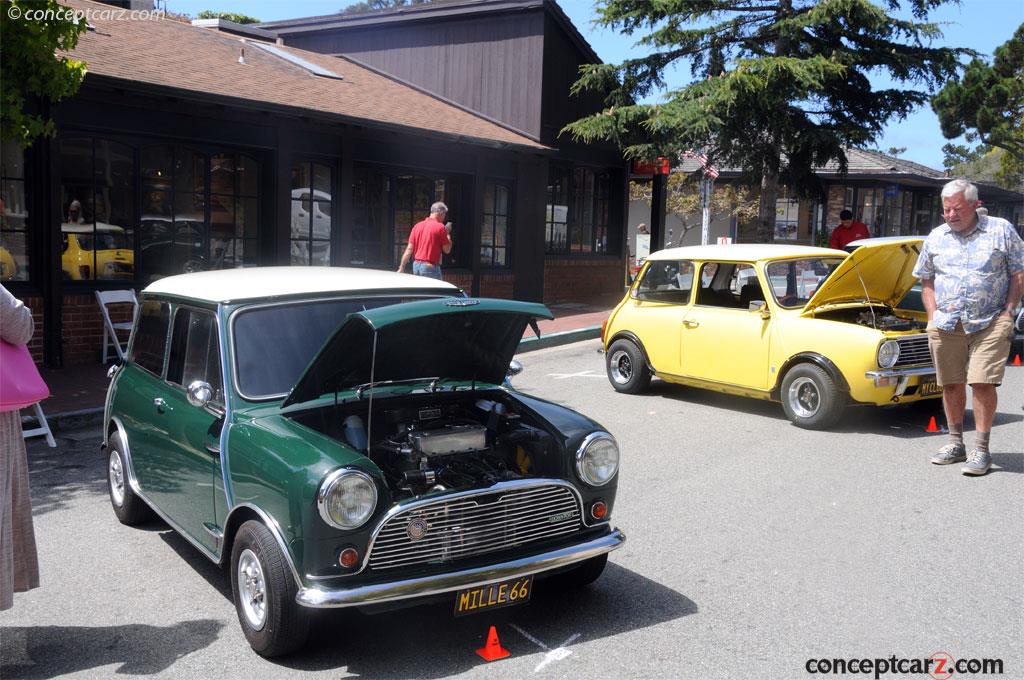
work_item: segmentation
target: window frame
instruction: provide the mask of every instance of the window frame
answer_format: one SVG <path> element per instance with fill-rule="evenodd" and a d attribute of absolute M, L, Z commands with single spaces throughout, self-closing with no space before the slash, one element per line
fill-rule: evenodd
<path fill-rule="evenodd" d="M 292 157 L 291 168 L 293 173 L 298 166 L 308 166 L 311 186 L 299 189 L 307 189 L 311 192 L 308 199 L 310 206 L 306 238 L 300 239 L 293 237 L 291 224 L 289 224 L 288 242 L 289 266 L 333 266 L 339 263 L 338 246 L 339 235 L 338 202 L 340 174 L 336 158 L 303 155 Z M 327 204 L 329 208 L 329 230 L 328 237 L 324 239 L 314 237 L 314 228 L 315 214 L 313 210 L 319 204 Z M 325 200 L 316 198 L 314 166 L 319 166 L 328 170 L 329 174 L 328 189 L 329 199 Z M 328 243 L 328 257 L 326 263 L 313 263 L 313 243 Z M 291 249 L 293 243 L 305 243 L 307 250 L 307 263 L 294 262 Z M 288 199 L 290 214 L 296 203 L 304 204 L 303 199 L 294 197 L 293 192 L 297 190 L 289 184 L 289 192 Z"/>
<path fill-rule="evenodd" d="M 511 236 L 513 228 L 514 184 L 511 180 L 496 178 L 486 178 L 484 182 L 484 202 L 481 225 L 480 248 L 477 259 L 482 269 L 505 270 L 512 268 L 512 259 Z M 500 217 L 505 217 L 504 240 L 504 246 L 497 246 L 498 228 L 496 219 Z M 499 187 L 504 188 L 507 199 L 504 213 L 497 212 L 498 192 Z M 487 189 L 488 185 L 492 187 L 493 206 L 494 210 L 490 211 L 486 203 Z M 491 245 L 486 247 L 484 241 L 484 233 L 490 224 Z M 499 249 L 504 251 L 505 255 L 503 264 L 496 263 L 496 253 Z M 490 257 L 486 261 L 483 255 L 483 250 L 487 247 L 491 249 Z"/>

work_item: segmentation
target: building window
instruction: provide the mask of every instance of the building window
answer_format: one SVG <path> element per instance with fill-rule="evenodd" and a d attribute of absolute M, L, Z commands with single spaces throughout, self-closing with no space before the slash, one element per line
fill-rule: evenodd
<path fill-rule="evenodd" d="M 568 252 L 569 190 L 570 178 L 568 171 L 563 168 L 552 166 L 549 171 L 549 179 L 547 187 L 546 216 L 546 230 L 547 242 L 546 249 L 548 253 L 563 253 Z"/>
<path fill-rule="evenodd" d="M 610 175 L 606 173 L 597 173 L 588 168 L 577 167 L 570 172 L 563 168 L 551 167 L 547 191 L 547 214 L 546 218 L 547 252 L 566 255 L 604 253 L 608 251 L 610 195 Z"/>
<path fill-rule="evenodd" d="M 212 269 L 229 268 L 257 264 L 257 243 L 259 191 L 259 163 L 246 155 L 230 152 L 222 152 L 208 155 L 194 149 L 173 145 L 157 145 L 143 148 L 141 156 L 143 208 L 140 223 L 141 279 L 148 281 L 169 275 Z"/>
<path fill-rule="evenodd" d="M 312 162 L 301 162 L 292 165 L 291 203 L 290 262 L 294 265 L 312 265 L 329 266 L 331 262 L 332 216 L 332 189 L 333 185 L 332 170 L 330 166 Z"/>
<path fill-rule="evenodd" d="M 799 238 L 799 209 L 800 205 L 798 200 L 794 198 L 777 198 L 776 205 L 775 240 L 795 240 Z"/>
<path fill-rule="evenodd" d="M 468 266 L 469 260 L 468 246 L 472 235 L 467 221 L 463 220 L 463 180 L 456 176 L 433 177 L 403 172 L 391 172 L 356 166 L 353 188 L 352 252 L 350 262 L 354 265 L 378 267 L 397 266 L 406 247 L 412 227 L 429 215 L 430 206 L 437 201 L 444 201 L 449 208 L 448 219 L 453 225 L 453 251 L 441 259 L 444 266 Z"/>
<path fill-rule="evenodd" d="M 391 207 L 390 200 L 390 177 L 385 173 L 365 168 L 356 168 L 353 189 L 353 216 L 351 264 L 360 266 L 381 267 L 391 265 L 388 249 Z"/>
<path fill-rule="evenodd" d="M 857 189 L 857 200 L 854 210 L 855 218 L 868 226 L 869 234 L 877 236 L 882 233 L 881 228 L 884 215 L 883 209 L 884 203 L 884 191 L 880 188 Z"/>
<path fill-rule="evenodd" d="M 27 220 L 28 216 L 24 170 L 24 153 L 19 145 L 12 143 L 5 143 L 0 150 L 0 281 L 26 281 L 29 277 L 29 237 L 27 229 Z"/>
<path fill-rule="evenodd" d="M 508 250 L 508 240 L 510 224 L 510 203 L 511 191 L 508 185 L 492 181 L 487 181 L 484 186 L 484 196 L 483 223 L 481 237 L 480 264 L 484 267 L 509 267 Z"/>
<path fill-rule="evenodd" d="M 64 138 L 59 145 L 61 167 L 62 247 L 62 275 L 67 280 L 135 280 L 135 168 L 134 149 L 114 141 L 86 138 Z"/>

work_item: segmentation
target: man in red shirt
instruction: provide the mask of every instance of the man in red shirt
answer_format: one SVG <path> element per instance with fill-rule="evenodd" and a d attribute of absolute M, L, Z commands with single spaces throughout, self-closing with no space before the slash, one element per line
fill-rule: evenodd
<path fill-rule="evenodd" d="M 452 244 L 450 237 L 451 224 L 444 224 L 448 209 L 444 202 L 436 202 L 431 206 L 430 216 L 414 225 L 411 231 L 407 248 L 402 256 L 398 272 L 404 272 L 410 259 L 413 259 L 413 274 L 442 279 L 441 262 L 442 253 L 446 254 L 451 252 Z"/>
<path fill-rule="evenodd" d="M 870 237 L 867 226 L 861 222 L 853 220 L 853 213 L 847 209 L 843 209 L 840 214 L 840 225 L 833 230 L 830 240 L 830 247 L 836 249 L 842 249 L 850 242 L 860 239 L 865 239 Z"/>

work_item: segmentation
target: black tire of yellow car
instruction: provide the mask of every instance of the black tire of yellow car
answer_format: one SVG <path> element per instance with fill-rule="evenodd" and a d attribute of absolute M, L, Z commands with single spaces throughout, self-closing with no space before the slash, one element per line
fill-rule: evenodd
<path fill-rule="evenodd" d="M 309 612 L 295 602 L 297 587 L 284 556 L 269 529 L 260 522 L 251 520 L 241 524 L 233 544 L 231 558 L 231 582 L 233 599 L 240 624 L 247 640 L 254 651 L 262 657 L 269 658 L 281 656 L 297 650 L 306 644 L 309 630 Z M 238 580 L 238 568 L 239 558 L 246 549 L 251 550 L 258 560 L 264 576 L 264 602 L 266 609 L 265 620 L 259 631 L 251 625 L 243 611 Z"/>
<path fill-rule="evenodd" d="M 588 559 L 571 569 L 556 576 L 558 585 L 567 588 L 583 588 L 593 583 L 602 575 L 608 560 L 608 554 L 607 553 Z"/>
<path fill-rule="evenodd" d="M 813 430 L 827 429 L 837 421 L 845 405 L 842 395 L 827 372 L 814 364 L 802 363 L 791 368 L 783 378 L 780 396 L 784 412 L 791 422 L 801 428 Z M 791 389 L 796 381 L 801 381 L 807 388 L 812 388 L 816 395 L 813 411 L 810 415 L 799 413 L 791 402 Z"/>
<path fill-rule="evenodd" d="M 606 353 L 606 369 L 608 378 L 614 389 L 622 393 L 633 394 L 641 393 L 647 389 L 651 381 L 651 375 L 642 352 L 631 340 L 620 339 L 613 342 L 609 347 Z"/>
<path fill-rule="evenodd" d="M 108 493 L 113 511 L 120 522 L 127 526 L 135 526 L 148 522 L 153 518 L 154 514 L 147 504 L 137 495 L 133 491 L 129 483 L 127 458 L 124 452 L 125 448 L 119 435 L 115 435 L 110 438 L 107 468 Z M 116 466 L 119 466 L 120 488 L 119 494 L 115 489 L 116 480 L 118 473 L 113 470 L 116 455 Z"/>

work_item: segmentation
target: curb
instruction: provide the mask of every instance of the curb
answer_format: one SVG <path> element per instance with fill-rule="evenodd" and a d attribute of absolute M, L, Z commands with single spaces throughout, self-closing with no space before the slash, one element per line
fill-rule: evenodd
<path fill-rule="evenodd" d="M 535 336 L 522 340 L 518 346 L 516 354 L 557 346 L 568 344 L 584 340 L 600 338 L 601 326 L 593 326 L 585 328 L 544 335 L 539 338 Z"/>

